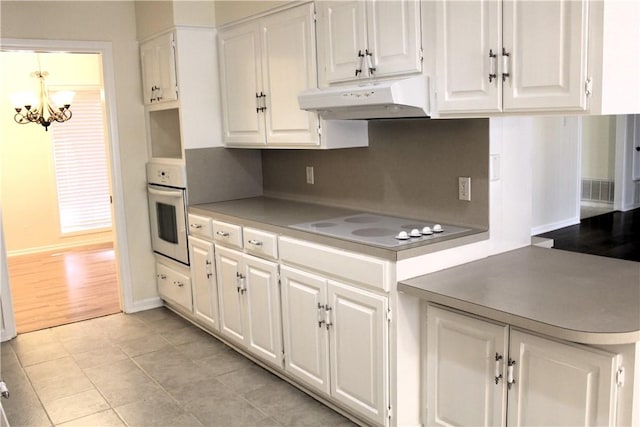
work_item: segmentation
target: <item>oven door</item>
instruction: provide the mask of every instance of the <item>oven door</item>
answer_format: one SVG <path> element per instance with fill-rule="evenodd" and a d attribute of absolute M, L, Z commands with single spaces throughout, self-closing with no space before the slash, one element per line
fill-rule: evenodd
<path fill-rule="evenodd" d="M 154 252 L 171 258 L 187 265 L 189 264 L 187 240 L 186 217 L 185 190 L 183 189 L 165 187 L 149 184 L 148 192 L 152 247 Z"/>

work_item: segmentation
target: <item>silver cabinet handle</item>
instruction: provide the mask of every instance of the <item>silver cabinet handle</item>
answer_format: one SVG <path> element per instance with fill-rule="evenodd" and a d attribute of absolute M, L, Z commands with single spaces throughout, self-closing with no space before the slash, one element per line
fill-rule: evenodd
<path fill-rule="evenodd" d="M 229 236 L 229 232 L 223 231 L 217 231 L 216 234 L 223 237 L 227 237 Z"/>
<path fill-rule="evenodd" d="M 166 275 L 162 274 L 157 274 L 157 278 L 162 279 L 160 280 L 164 280 L 166 279 Z"/>
<path fill-rule="evenodd" d="M 497 385 L 502 377 L 503 379 L 501 365 L 502 364 L 503 356 L 499 355 L 496 351 L 495 358 L 495 384 Z"/>
<path fill-rule="evenodd" d="M 253 239 L 251 239 L 247 241 L 247 243 L 256 246 L 262 246 L 263 244 L 263 242 Z"/>
<path fill-rule="evenodd" d="M 489 80 L 490 84 L 495 78 L 497 81 L 497 76 L 496 67 L 497 55 L 492 51 L 494 50 L 490 49 L 489 55 L 490 69 L 489 76 Z"/>
<path fill-rule="evenodd" d="M 502 49 L 503 67 L 502 79 L 504 83 L 509 76 L 510 78 L 510 72 L 509 68 L 510 60 L 510 53 L 508 53 L 504 48 Z"/>
<path fill-rule="evenodd" d="M 332 308 L 328 305 L 326 305 L 325 310 L 326 315 L 326 319 L 325 324 L 326 324 L 326 328 L 328 331 L 333 324 L 331 320 L 331 314 Z"/>
<path fill-rule="evenodd" d="M 373 76 L 376 70 L 376 68 L 373 64 L 372 52 L 370 52 L 367 48 L 365 51 L 366 58 L 368 62 L 369 65 L 368 68 L 370 76 Z"/>
<path fill-rule="evenodd" d="M 183 283 L 179 281 L 175 281 L 173 282 L 174 284 L 175 285 L 179 287 L 184 287 L 184 283 Z"/>
<path fill-rule="evenodd" d="M 325 309 L 325 305 L 323 305 L 318 302 L 317 305 L 317 315 L 318 327 L 322 329 L 322 325 L 325 323 L 325 318 L 324 320 L 325 315 L 324 311 Z"/>
<path fill-rule="evenodd" d="M 516 362 L 510 358 L 509 357 L 507 368 L 507 381 L 508 389 L 510 389 L 512 385 L 516 382 L 514 378 L 514 365 L 516 365 Z"/>
<path fill-rule="evenodd" d="M 202 227 L 202 225 L 201 224 L 197 224 L 193 223 L 195 224 L 190 224 L 190 227 L 197 229 L 203 228 Z"/>

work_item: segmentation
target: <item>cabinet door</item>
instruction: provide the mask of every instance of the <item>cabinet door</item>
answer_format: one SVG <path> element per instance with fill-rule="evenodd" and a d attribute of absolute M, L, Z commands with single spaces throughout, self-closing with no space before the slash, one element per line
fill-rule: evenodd
<path fill-rule="evenodd" d="M 246 343 L 250 351 L 263 360 L 282 368 L 282 354 L 283 350 L 281 328 L 281 318 L 280 295 L 278 285 L 278 267 L 276 263 L 244 254 L 244 274 L 246 282 L 246 291 L 244 295 L 245 307 L 245 321 L 247 333 Z"/>
<path fill-rule="evenodd" d="M 507 357 L 508 327 L 429 306 L 427 312 L 427 426 L 505 426 L 506 394 L 504 362 Z M 496 354 L 503 357 L 498 365 L 501 377 L 496 385 Z"/>
<path fill-rule="evenodd" d="M 511 331 L 509 357 L 515 361 L 515 383 L 509 391 L 508 412 L 508 425 L 513 426 L 535 425 L 576 426 L 615 426 L 616 388 L 614 374 L 617 367 L 617 356 L 603 351 L 561 343 L 514 330 Z"/>
<path fill-rule="evenodd" d="M 581 111 L 586 109 L 586 94 L 585 90 L 587 65 L 587 0 L 532 1 L 528 0 L 509 0 L 503 2 L 503 46 L 510 56 L 507 60 L 509 76 L 504 83 L 503 106 L 504 111 L 562 110 L 569 111 Z"/>
<path fill-rule="evenodd" d="M 160 88 L 158 92 L 158 102 L 175 101 L 178 97 L 177 90 L 176 67 L 175 55 L 174 36 L 172 32 L 161 36 L 156 39 L 156 46 L 158 69 L 158 87 Z"/>
<path fill-rule="evenodd" d="M 285 356 L 285 370 L 290 374 L 306 384 L 328 395 L 330 393 L 329 374 L 328 331 L 324 322 L 324 307 L 326 299 L 326 280 L 321 277 L 287 267 L 281 265 L 281 275 L 282 309 Z"/>
<path fill-rule="evenodd" d="M 220 82 L 222 106 L 222 115 L 223 139 L 225 143 L 236 145 L 249 144 L 265 144 L 264 117 L 257 112 L 258 104 L 258 95 L 263 90 L 261 82 L 260 40 L 259 27 L 257 23 L 243 24 L 218 33 Z"/>
<path fill-rule="evenodd" d="M 213 243 L 191 237 L 189 238 L 193 299 L 193 307 L 194 315 L 202 322 L 215 330 L 219 330 L 218 319 L 218 300 L 215 271 L 214 248 Z"/>
<path fill-rule="evenodd" d="M 501 60 L 501 3 L 493 0 L 474 0 L 468 1 L 444 0 L 436 2 L 436 26 L 437 108 L 440 113 L 455 112 L 461 113 L 470 112 L 499 112 L 502 104 L 502 80 L 499 74 L 499 60 Z"/>
<path fill-rule="evenodd" d="M 353 1 L 327 1 L 317 2 L 318 12 L 318 41 L 320 53 L 324 59 L 322 62 L 324 79 L 328 83 L 332 83 L 353 80 L 364 77 L 364 56 L 359 57 L 359 53 L 363 55 L 366 49 L 366 7 L 365 2 L 358 0 Z M 356 70 L 363 70 L 357 74 Z"/>
<path fill-rule="evenodd" d="M 153 88 L 159 80 L 158 71 L 159 73 L 158 64 L 158 60 L 156 46 L 155 42 L 152 41 L 141 44 L 140 49 L 142 73 L 143 97 L 143 102 L 147 105 L 152 103 L 155 99 L 156 94 Z"/>
<path fill-rule="evenodd" d="M 419 1 L 413 0 L 406 0 L 386 1 L 374 0 L 366 3 L 367 7 L 367 28 L 368 38 L 367 49 L 372 56 L 364 62 L 370 61 L 362 72 L 366 75 L 372 77 L 382 77 L 401 74 L 422 72 L 420 9 Z"/>
<path fill-rule="evenodd" d="M 386 317 L 388 302 L 387 298 L 350 286 L 328 280 L 328 306 L 330 323 L 334 324 L 330 328 L 330 337 L 331 395 L 343 404 L 380 425 L 386 424 L 386 410 L 388 406 L 388 328 Z"/>
<path fill-rule="evenodd" d="M 263 113 L 266 121 L 266 134 L 267 144 L 283 145 L 288 144 L 303 145 L 307 144 L 314 145 L 319 143 L 317 114 L 299 109 L 297 97 L 300 92 L 317 86 L 316 68 L 315 37 L 313 14 L 313 3 L 302 6 L 271 15 L 262 20 L 262 40 L 263 81 L 266 109 Z"/>
<path fill-rule="evenodd" d="M 222 334 L 229 338 L 238 342 L 244 343 L 245 337 L 245 329 L 243 323 L 241 286 L 239 282 L 240 264 L 242 256 L 240 252 L 216 245 L 215 252 L 217 278 L 220 322 L 219 327 Z"/>

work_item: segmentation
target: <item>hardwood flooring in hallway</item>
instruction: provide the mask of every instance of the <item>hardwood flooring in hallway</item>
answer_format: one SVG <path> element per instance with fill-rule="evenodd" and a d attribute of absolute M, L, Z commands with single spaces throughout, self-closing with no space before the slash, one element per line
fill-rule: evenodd
<path fill-rule="evenodd" d="M 579 224 L 539 235 L 542 237 L 554 239 L 554 248 L 634 261 L 640 261 L 640 208 L 624 212 L 616 211 L 584 219 Z"/>
<path fill-rule="evenodd" d="M 113 243 L 107 243 L 64 250 L 9 257 L 8 264 L 17 332 L 23 333 L 121 312 L 120 305 Z"/>

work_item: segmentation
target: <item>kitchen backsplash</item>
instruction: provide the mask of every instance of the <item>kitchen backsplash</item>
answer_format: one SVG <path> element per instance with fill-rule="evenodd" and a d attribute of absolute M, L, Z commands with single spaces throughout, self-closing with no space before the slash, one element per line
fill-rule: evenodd
<path fill-rule="evenodd" d="M 258 196 L 262 196 L 262 175 L 261 150 L 230 149 L 216 147 L 214 148 L 190 149 L 185 150 L 185 159 L 188 188 L 188 204 L 198 204 Z"/>
<path fill-rule="evenodd" d="M 484 228 L 488 228 L 489 208 L 488 186 L 489 124 L 488 119 L 443 120 L 418 119 L 369 121 L 369 147 L 322 151 L 306 150 L 263 150 L 262 165 L 264 195 L 326 204 L 399 216 Z M 471 202 L 458 200 L 458 176 L 471 176 Z M 315 184 L 306 184 L 306 166 L 313 166 Z"/>

